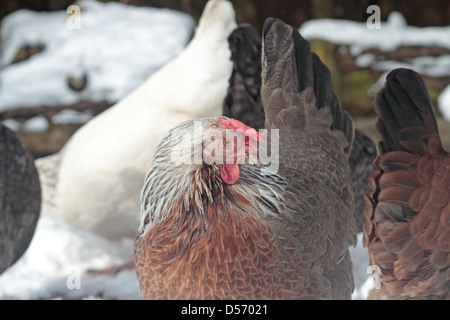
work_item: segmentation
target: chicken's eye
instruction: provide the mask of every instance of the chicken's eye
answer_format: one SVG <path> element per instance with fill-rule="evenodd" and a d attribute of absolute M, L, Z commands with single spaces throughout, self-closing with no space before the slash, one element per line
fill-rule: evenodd
<path fill-rule="evenodd" d="M 227 148 L 230 144 L 230 141 L 228 139 L 224 138 L 223 141 L 223 147 Z"/>

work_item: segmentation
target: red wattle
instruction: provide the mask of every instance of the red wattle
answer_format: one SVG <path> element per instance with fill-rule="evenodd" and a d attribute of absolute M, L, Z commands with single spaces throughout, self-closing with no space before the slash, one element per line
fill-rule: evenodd
<path fill-rule="evenodd" d="M 241 165 L 237 164 L 223 164 L 221 168 L 221 176 L 223 181 L 227 184 L 232 185 L 236 183 L 239 177 Z"/>

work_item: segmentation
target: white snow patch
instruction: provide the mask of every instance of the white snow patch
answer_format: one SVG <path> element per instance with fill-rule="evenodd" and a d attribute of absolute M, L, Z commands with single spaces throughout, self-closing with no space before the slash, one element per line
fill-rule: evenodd
<path fill-rule="evenodd" d="M 22 125 L 21 124 L 21 123 L 14 119 L 10 118 L 9 119 L 3 120 L 2 123 L 4 125 L 11 130 L 15 132 L 19 131 Z"/>
<path fill-rule="evenodd" d="M 438 106 L 440 111 L 443 115 L 446 120 L 449 121 L 450 121 L 450 85 L 446 87 L 446 88 L 441 94 L 438 99 Z"/>
<path fill-rule="evenodd" d="M 112 243 L 103 238 L 72 227 L 57 220 L 45 214 L 41 214 L 34 237 L 28 249 L 19 261 L 0 276 L 0 299 L 74 299 L 91 298 L 114 299 L 142 299 L 136 275 L 134 269 L 121 271 L 116 276 L 98 275 L 87 275 L 85 271 L 91 269 L 100 269 L 113 265 L 119 265 L 131 259 L 133 251 L 133 239 L 125 239 L 118 243 Z"/>
<path fill-rule="evenodd" d="M 355 289 L 352 295 L 352 300 L 365 300 L 367 297 L 369 291 L 373 288 L 374 284 L 373 278 L 370 273 L 366 272 L 369 265 L 369 257 L 367 249 L 363 247 L 363 234 L 362 232 L 358 234 L 356 247 L 350 247 L 349 249 L 352 260 L 353 266 L 353 272 L 355 284 Z"/>
<path fill-rule="evenodd" d="M 93 112 L 90 110 L 83 111 L 79 111 L 67 109 L 68 110 L 63 110 L 60 112 L 54 115 L 51 120 L 53 124 L 83 124 L 87 122 L 94 117 Z"/>
<path fill-rule="evenodd" d="M 36 132 L 34 133 L 40 132 L 44 132 L 47 130 L 49 125 L 48 122 L 44 116 L 36 116 L 26 121 L 23 125 L 23 130 L 29 132 Z"/>
<path fill-rule="evenodd" d="M 104 3 L 91 0 L 78 1 L 81 8 L 81 29 L 69 29 L 66 25 L 67 13 L 63 11 L 53 12 L 35 12 L 27 10 L 18 10 L 5 17 L 1 24 L 1 32 L 3 50 L 0 62 L 2 69 L 0 77 L 0 111 L 22 107 L 65 105 L 73 104 L 82 99 L 93 101 L 107 100 L 112 103 L 119 100 L 137 87 L 159 68 L 174 58 L 184 49 L 192 34 L 195 22 L 191 16 L 173 10 L 131 6 L 118 3 Z M 10 64 L 18 50 L 26 45 L 36 45 L 41 44 L 46 47 L 43 51 L 20 63 Z M 81 93 L 69 88 L 67 82 L 69 77 L 87 74 L 87 86 Z"/>
<path fill-rule="evenodd" d="M 439 78 L 442 77 L 450 76 L 450 55 L 444 55 L 437 57 L 426 56 L 413 58 L 407 58 L 402 61 L 388 60 L 382 60 L 374 54 L 368 53 L 360 55 L 356 59 L 356 63 L 359 68 L 370 68 L 374 70 L 385 71 L 389 71 L 398 68 L 406 68 L 414 70 L 422 75 Z"/>
<path fill-rule="evenodd" d="M 361 54 L 364 50 L 372 48 L 377 48 L 383 51 L 392 51 L 401 46 L 437 46 L 450 49 L 450 26 L 444 27 L 429 27 L 421 28 L 407 25 L 405 18 L 399 12 L 392 12 L 389 16 L 387 22 L 381 22 L 381 29 L 369 29 L 365 22 L 357 22 L 345 20 L 331 19 L 321 19 L 309 20 L 302 25 L 299 30 L 302 35 L 307 39 L 322 39 L 337 44 L 349 45 L 351 54 L 355 56 Z"/>

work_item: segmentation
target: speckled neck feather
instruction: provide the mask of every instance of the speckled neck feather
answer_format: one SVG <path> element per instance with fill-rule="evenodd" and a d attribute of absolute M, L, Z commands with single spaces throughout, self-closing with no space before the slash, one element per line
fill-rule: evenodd
<path fill-rule="evenodd" d="M 218 214 L 223 214 L 233 205 L 237 205 L 236 197 L 242 197 L 250 204 L 252 213 L 260 215 L 276 215 L 283 209 L 283 188 L 286 184 L 280 176 L 270 173 L 264 168 L 257 168 L 251 165 L 244 164 L 240 170 L 244 173 L 235 185 L 225 185 L 220 176 L 220 171 L 217 165 L 195 164 L 175 164 L 170 160 L 171 150 L 176 143 L 169 137 L 173 134 L 181 135 L 179 131 L 190 132 L 193 127 L 193 121 L 188 121 L 172 129 L 161 142 L 157 149 L 151 166 L 145 180 L 141 196 L 142 201 L 141 214 L 141 222 L 138 230 L 140 235 L 144 236 L 156 222 L 161 222 L 169 217 L 170 212 L 177 210 L 179 215 L 193 215 L 200 218 L 204 223 L 204 227 L 208 228 L 208 217 L 204 214 L 208 208 L 214 206 Z M 201 152 L 200 146 L 195 146 L 194 150 Z M 265 180 L 265 184 L 260 183 Z"/>

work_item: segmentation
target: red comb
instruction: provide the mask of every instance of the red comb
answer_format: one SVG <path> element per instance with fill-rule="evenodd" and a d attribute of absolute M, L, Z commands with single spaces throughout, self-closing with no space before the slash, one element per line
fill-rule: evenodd
<path fill-rule="evenodd" d="M 255 137 L 259 141 L 263 141 L 262 136 L 265 134 L 256 131 L 254 128 L 248 126 L 237 120 L 233 119 L 225 119 L 217 118 L 220 124 L 224 125 L 227 129 L 232 129 L 238 132 L 241 132 L 249 136 Z"/>

